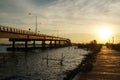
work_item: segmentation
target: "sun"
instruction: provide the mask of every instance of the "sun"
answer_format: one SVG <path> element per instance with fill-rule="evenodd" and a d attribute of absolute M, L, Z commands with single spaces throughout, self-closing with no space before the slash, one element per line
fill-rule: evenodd
<path fill-rule="evenodd" d="M 106 27 L 102 28 L 101 27 L 98 31 L 98 34 L 101 39 L 109 39 L 112 34 L 112 30 L 110 28 Z"/>

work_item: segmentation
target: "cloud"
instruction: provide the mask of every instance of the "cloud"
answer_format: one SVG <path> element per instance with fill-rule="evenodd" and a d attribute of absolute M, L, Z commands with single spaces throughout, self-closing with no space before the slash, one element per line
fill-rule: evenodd
<path fill-rule="evenodd" d="M 120 1 L 118 0 L 85 0 L 18 0 L 1 0 L 0 5 L 0 12 L 1 10 L 0 17 L 3 18 L 10 18 L 12 19 L 17 18 L 17 19 L 21 18 L 26 18 L 29 12 L 35 14 L 33 15 L 38 15 L 40 21 L 41 20 L 46 19 L 51 21 L 52 22 L 56 24 L 55 22 L 62 23 L 60 22 L 66 23 L 70 20 L 74 22 L 79 20 L 80 21 L 85 19 L 87 20 L 91 19 L 94 20 L 98 19 L 99 20 L 103 19 L 107 19 L 111 17 L 111 19 L 115 18 L 120 15 L 120 12 L 118 10 L 120 9 L 119 7 Z M 23 16 L 24 16 L 26 17 L 22 17 Z M 20 21 L 19 19 L 18 21 Z M 23 23 L 25 23 L 24 21 Z M 22 20 L 21 21 L 22 23 Z"/>
<path fill-rule="evenodd" d="M 40 31 L 44 33 L 51 33 L 55 32 L 55 27 L 57 27 L 58 28 L 60 33 L 66 34 L 71 33 L 73 34 L 78 33 L 91 33 L 94 31 L 89 31 L 89 29 L 91 29 L 95 28 L 95 25 L 108 24 L 110 24 L 119 25 L 120 21 L 119 19 L 120 13 L 120 9 L 119 4 L 120 6 L 120 0 L 1 0 L 0 3 L 0 24 L 14 26 L 18 26 L 22 28 L 24 27 L 22 26 L 26 26 L 31 27 L 34 32 L 35 24 L 35 16 L 39 17 L 38 18 L 38 26 L 40 26 Z M 28 13 L 32 13 L 32 15 L 28 15 Z M 88 28 L 86 31 L 86 27 Z M 41 23 L 43 24 L 40 24 Z"/>
<path fill-rule="evenodd" d="M 37 6 L 39 7 L 41 6 L 45 6 L 48 5 L 46 6 L 51 5 L 54 3 L 58 1 L 59 0 L 31 0 L 31 3 L 32 3 Z M 30 0 L 29 0 L 29 1 L 30 1 Z"/>

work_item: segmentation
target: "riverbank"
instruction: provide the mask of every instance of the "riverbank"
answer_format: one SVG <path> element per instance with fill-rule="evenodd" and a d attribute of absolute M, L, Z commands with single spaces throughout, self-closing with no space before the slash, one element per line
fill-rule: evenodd
<path fill-rule="evenodd" d="M 63 79 L 66 80 L 71 80 L 79 73 L 85 73 L 90 72 L 93 68 L 93 66 L 96 61 L 96 57 L 98 52 L 92 52 L 90 53 L 86 54 L 88 55 L 84 55 L 84 58 L 80 64 L 74 69 L 67 72 L 67 76 Z"/>
<path fill-rule="evenodd" d="M 65 78 L 63 79 L 66 80 L 71 80 L 79 73 L 85 73 L 90 72 L 93 68 L 93 66 L 96 61 L 96 57 L 98 53 L 99 52 L 100 52 L 102 44 L 101 46 L 101 44 L 97 44 L 97 43 L 94 39 L 91 43 L 87 44 L 78 44 L 78 48 L 82 48 L 87 50 L 91 52 L 89 53 L 85 55 L 84 54 L 84 59 L 82 61 L 75 69 L 71 70 L 66 73 L 67 74 Z"/>

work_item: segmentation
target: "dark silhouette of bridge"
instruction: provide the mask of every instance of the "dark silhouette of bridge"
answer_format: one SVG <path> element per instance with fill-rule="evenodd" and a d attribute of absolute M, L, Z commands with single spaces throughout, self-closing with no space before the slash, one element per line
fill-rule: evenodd
<path fill-rule="evenodd" d="M 6 26 L 4 26 L 0 25 L 0 38 L 9 38 L 9 41 L 12 41 L 12 47 L 14 50 L 15 46 L 15 42 L 25 42 L 25 46 L 26 50 L 28 47 L 28 43 L 29 41 L 33 41 L 33 48 L 37 47 L 36 46 L 36 42 L 35 44 L 36 41 L 41 41 L 41 45 L 43 45 L 40 47 L 45 48 L 46 46 L 46 40 L 48 43 L 49 41 L 49 46 L 46 47 L 48 47 L 53 48 L 51 47 L 56 47 L 54 48 L 58 47 L 62 47 L 69 46 L 71 43 L 70 39 L 66 38 L 59 37 L 55 36 L 45 35 L 47 34 L 41 34 L 25 30 L 14 28 Z"/>

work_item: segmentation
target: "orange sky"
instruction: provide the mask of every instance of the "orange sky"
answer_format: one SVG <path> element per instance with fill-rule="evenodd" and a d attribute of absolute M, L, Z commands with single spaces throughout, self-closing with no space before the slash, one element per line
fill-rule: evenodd
<path fill-rule="evenodd" d="M 119 19 L 120 13 L 120 9 L 119 4 L 120 6 L 120 0 L 18 0 L 4 0 L 0 1 L 0 24 L 3 25 L 12 26 L 18 28 L 28 30 L 30 27 L 32 32 L 36 31 L 35 30 L 35 16 L 37 16 L 38 31 L 41 33 L 63 37 L 69 38 L 74 42 L 79 43 L 77 42 L 85 43 L 95 39 L 102 43 L 103 42 L 104 43 L 112 40 L 112 36 L 113 38 L 114 36 L 115 42 L 120 42 L 120 37 L 119 33 L 120 27 L 120 17 Z M 100 38 L 100 36 L 98 36 L 98 32 L 97 32 L 99 28 L 104 27 L 102 26 L 112 28 L 110 38 L 105 40 L 105 39 Z M 30 13 L 33 15 L 28 15 L 28 13 Z"/>

